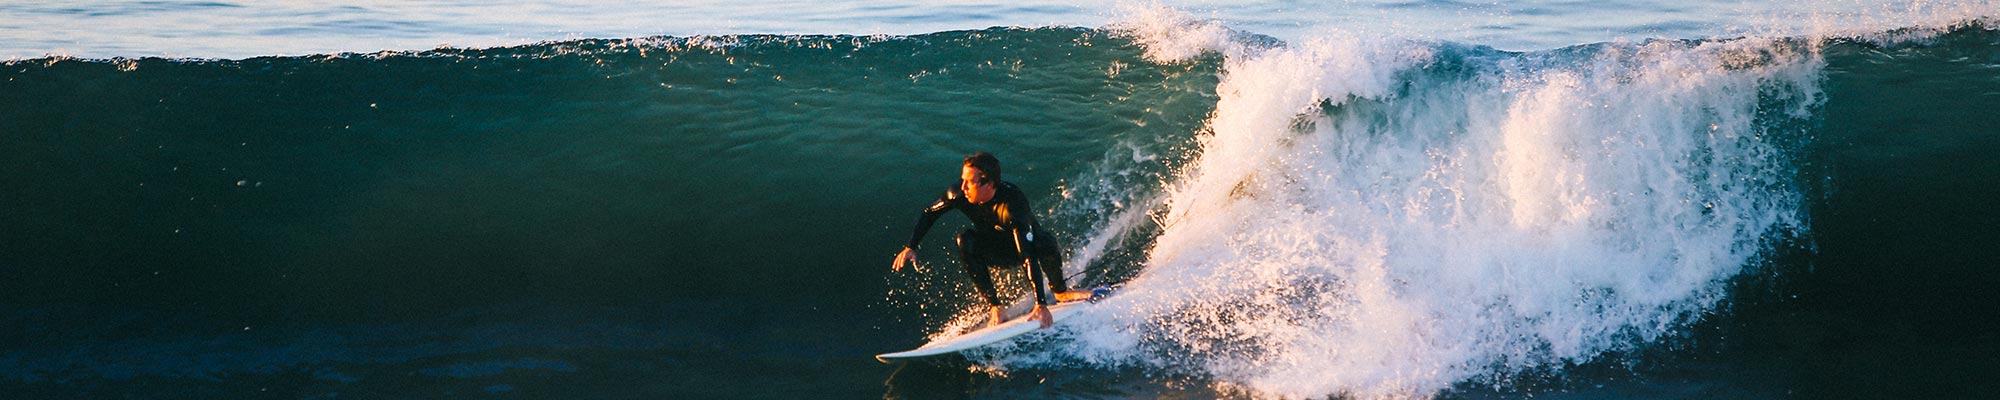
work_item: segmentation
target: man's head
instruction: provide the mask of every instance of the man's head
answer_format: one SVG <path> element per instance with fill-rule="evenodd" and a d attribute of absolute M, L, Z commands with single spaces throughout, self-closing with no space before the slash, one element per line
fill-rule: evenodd
<path fill-rule="evenodd" d="M 962 168 L 961 189 L 965 192 L 968 201 L 977 204 L 982 204 L 992 199 L 995 191 L 995 186 L 1000 182 L 1001 172 L 1001 167 L 998 159 L 989 153 L 981 151 L 965 157 Z"/>

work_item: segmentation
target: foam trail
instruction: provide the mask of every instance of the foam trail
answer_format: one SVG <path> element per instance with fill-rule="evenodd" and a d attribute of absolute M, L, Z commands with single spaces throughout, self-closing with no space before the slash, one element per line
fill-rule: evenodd
<path fill-rule="evenodd" d="M 1165 225 L 1148 255 L 1146 270 L 1126 284 L 1124 294 L 1068 325 L 1072 356 L 1107 365 L 1143 365 L 1213 378 L 1222 385 L 1286 399 L 1346 395 L 1367 398 L 1426 397 L 1465 381 L 1586 361 L 1660 338 L 1698 318 L 1720 300 L 1727 280 L 1753 265 L 1773 240 L 1804 229 L 1788 152 L 1806 139 L 1776 126 L 1809 116 L 1822 99 L 1818 86 L 1822 64 L 1814 42 L 1744 39 L 1727 41 L 1614 43 L 1530 55 L 1334 32 L 1277 49 L 1228 44 L 1227 31 L 1188 18 L 1145 14 L 1128 26 L 1155 57 L 1168 62 L 1204 50 L 1227 55 L 1218 105 L 1198 143 L 1201 154 L 1180 171 L 1165 192 Z"/>

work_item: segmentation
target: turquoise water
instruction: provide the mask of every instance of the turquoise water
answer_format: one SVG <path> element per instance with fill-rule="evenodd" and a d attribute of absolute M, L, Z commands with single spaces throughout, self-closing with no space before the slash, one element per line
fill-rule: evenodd
<path fill-rule="evenodd" d="M 153 18 L 147 29 L 196 31 L 217 18 L 325 26 L 314 19 L 405 22 L 338 25 L 310 34 L 265 26 L 207 41 L 140 33 L 105 33 L 110 42 L 12 27 L 5 34 L 88 44 L 73 57 L 41 57 L 35 44 L 0 68 L 0 204 L 0 270 L 0 390 L 22 398 L 1012 398 L 1969 397 L 1992 391 L 1993 326 L 1992 218 L 1977 207 L 1994 198 L 2000 33 L 1948 3 L 1926 17 L 1860 3 L 1849 19 L 1887 25 L 1738 38 L 1725 25 L 1620 21 L 1709 20 L 1718 6 L 1632 6 L 1624 15 L 1582 5 L 1371 4 L 1323 11 L 1271 4 L 1190 4 L 1177 9 L 836 5 L 816 21 L 798 7 L 572 8 L 520 42 L 433 48 L 377 39 L 404 34 L 421 43 L 498 26 L 548 5 L 340 6 L 154 2 L 5 7 L 0 13 L 39 15 L 73 29 L 97 18 Z M 1070 271 L 1087 284 L 1124 284 L 1119 297 L 1045 335 L 940 363 L 882 365 L 869 357 L 953 333 L 978 317 L 948 241 L 933 234 L 915 271 L 885 269 L 921 207 L 953 180 L 958 158 L 980 149 L 998 154 L 1069 251 Z M 743 15 L 772 36 L 603 16 L 651 11 Z M 1371 15 L 1403 16 L 1342 31 L 1321 24 Z M 324 36 L 333 48 L 285 45 Z"/>

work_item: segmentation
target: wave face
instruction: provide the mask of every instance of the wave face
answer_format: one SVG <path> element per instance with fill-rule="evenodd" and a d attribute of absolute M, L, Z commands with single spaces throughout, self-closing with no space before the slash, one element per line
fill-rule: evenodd
<path fill-rule="evenodd" d="M 1046 189 L 1076 168 L 1067 160 L 1100 158 L 1121 140 L 1150 143 L 1188 136 L 1207 109 L 1214 76 L 1198 66 L 1151 68 L 1124 39 L 1085 29 L 992 29 L 904 37 L 740 36 L 577 41 L 505 48 L 221 60 L 39 59 L 10 63 L 0 112 L 13 125 L 6 136 L 13 209 L 12 265 L 50 285 L 25 285 L 6 295 L 17 302 L 60 297 L 108 281 L 146 287 L 111 289 L 149 295 L 225 297 L 256 294 L 275 284 L 325 291 L 301 299 L 341 301 L 350 288 L 428 298 L 429 285 L 447 282 L 483 296 L 507 297 L 516 289 L 539 293 L 589 293 L 612 276 L 657 277 L 656 288 L 735 293 L 735 278 L 700 266 L 733 263 L 724 255 L 783 243 L 786 265 L 827 257 L 863 259 L 854 249 L 877 242 L 817 236 L 863 227 L 902 226 L 908 204 L 877 201 L 882 190 L 905 193 L 917 204 L 951 179 L 886 173 L 949 161 L 980 147 L 1021 154 L 1010 176 Z M 478 279 L 495 274 L 543 281 L 544 288 L 515 287 L 509 279 Z M 251 282 L 199 278 L 211 274 L 259 280 Z"/>
<path fill-rule="evenodd" d="M 1949 246 L 1993 238 L 1980 204 L 1992 199 L 2000 35 L 1980 23 L 1853 35 L 1614 42 L 1522 53 L 1466 44 L 1330 32 L 1288 44 L 1167 13 L 1103 29 L 994 29 L 905 36 L 704 36 L 555 42 L 513 47 L 217 60 L 43 58 L 5 63 L 0 78 L 0 205 L 0 324 L 29 328 L 0 335 L 0 388 L 49 397 L 149 393 L 174 384 L 218 394 L 272 384 L 295 395 L 505 393 L 560 397 L 870 395 L 890 373 L 889 390 L 1044 395 L 1204 396 L 1400 398 L 1571 390 L 1617 398 L 1645 392 L 1578 389 L 1608 382 L 1593 366 L 1641 361 L 1691 366 L 1676 349 L 1727 365 L 1717 371 L 1791 371 L 1753 359 L 1822 359 L 1825 342 L 1870 336 L 1914 343 L 1958 326 L 1853 304 L 1965 305 L 1993 277 L 1990 251 Z M 882 269 L 923 203 L 953 180 L 958 157 L 981 149 L 998 153 L 1070 251 L 1070 272 L 1089 284 L 1122 284 L 1121 294 L 1046 336 L 972 356 L 985 388 L 963 388 L 965 371 L 888 372 L 865 357 L 971 325 L 978 318 L 945 239 L 925 242 L 925 267 L 894 276 Z M 1782 386 L 1835 392 L 1860 370 L 1827 364 L 1765 381 L 1678 372 L 1627 372 L 1732 391 Z M 1890 271 L 1887 262 L 1922 258 L 1964 284 Z M 1934 297 L 1890 296 L 1884 288 L 1934 289 Z M 1990 355 L 1964 335 L 1940 345 Z M 1880 321 L 1832 334 L 1816 333 L 1843 321 Z"/>
<path fill-rule="evenodd" d="M 166 386 L 219 395 L 288 375 L 301 379 L 280 386 L 304 398 L 359 392 L 434 397 L 506 383 L 509 393 L 564 393 L 558 397 L 797 397 L 879 394 L 885 333 L 914 342 L 932 321 L 894 307 L 911 303 L 953 311 L 966 305 L 957 274 L 908 272 L 890 283 L 938 284 L 943 290 L 902 289 L 885 301 L 886 259 L 907 237 L 917 211 L 955 180 L 958 158 L 980 149 L 1006 155 L 1007 179 L 1033 189 L 1037 203 L 1075 216 L 1048 220 L 1066 235 L 1082 235 L 1109 203 L 1062 201 L 1066 193 L 1109 202 L 1159 185 L 1170 161 L 1214 105 L 1214 64 L 1153 64 L 1127 39 L 1099 29 L 995 29 L 906 36 L 701 36 L 555 42 L 515 47 L 217 60 L 47 58 L 7 62 L 0 72 L 0 184 L 0 272 L 0 324 L 15 328 L 0 334 L 0 389 L 59 397 L 146 397 Z M 659 382 L 657 386 L 586 389 L 576 380 L 512 380 L 568 369 L 579 379 Z M 846 374 L 767 374 L 830 361 Z M 468 377 L 424 371 L 491 370 L 493 365 L 533 367 Z M 947 261 L 940 233 L 928 240 L 927 264 Z"/>

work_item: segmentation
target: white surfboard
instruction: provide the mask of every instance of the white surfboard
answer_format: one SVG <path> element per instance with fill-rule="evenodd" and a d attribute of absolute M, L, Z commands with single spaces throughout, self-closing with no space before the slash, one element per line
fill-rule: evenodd
<path fill-rule="evenodd" d="M 957 336 L 934 341 L 912 350 L 876 355 L 876 360 L 887 363 L 951 354 L 1011 339 L 1038 330 L 1041 322 L 1024 317 L 1032 310 L 1034 302 L 1033 296 L 1029 296 L 1006 310 L 1007 321 L 997 325 L 983 328 Z M 1080 300 L 1060 303 L 1049 307 L 1051 317 L 1056 321 L 1061 321 L 1067 317 L 1091 306 L 1092 302 Z"/>

